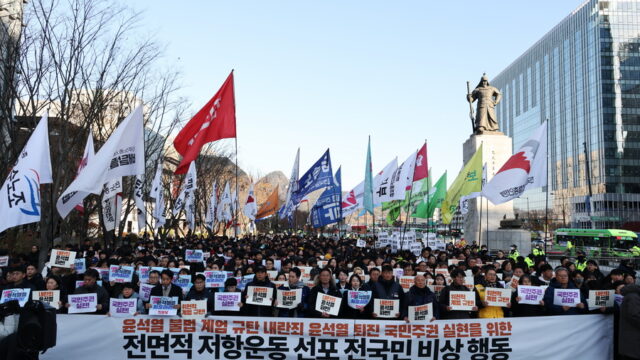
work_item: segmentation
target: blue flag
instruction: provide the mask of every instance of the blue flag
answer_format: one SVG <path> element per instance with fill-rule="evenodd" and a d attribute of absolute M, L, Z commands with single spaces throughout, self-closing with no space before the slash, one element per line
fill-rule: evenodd
<path fill-rule="evenodd" d="M 321 195 L 311 211 L 311 219 L 313 227 L 316 228 L 339 222 L 342 218 L 341 203 L 342 203 L 341 176 L 341 169 L 338 169 L 335 175 L 332 186 L 326 189 Z"/>
<path fill-rule="evenodd" d="M 297 205 L 305 196 L 314 191 L 324 188 L 332 186 L 333 178 L 329 149 L 324 154 L 298 181 L 298 190 L 292 195 L 294 205 Z"/>

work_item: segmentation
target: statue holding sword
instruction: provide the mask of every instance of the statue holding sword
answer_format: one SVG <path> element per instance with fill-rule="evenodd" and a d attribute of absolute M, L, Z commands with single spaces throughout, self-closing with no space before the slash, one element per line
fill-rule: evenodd
<path fill-rule="evenodd" d="M 474 134 L 481 134 L 495 132 L 499 132 L 499 128 L 495 111 L 495 107 L 500 101 L 502 96 L 498 89 L 490 85 L 486 74 L 483 75 L 479 83 L 474 90 L 470 93 L 469 82 L 467 82 L 467 101 L 469 102 L 470 110 L 470 115 L 473 125 Z M 477 107 L 474 117 L 472 103 L 477 100 Z"/>

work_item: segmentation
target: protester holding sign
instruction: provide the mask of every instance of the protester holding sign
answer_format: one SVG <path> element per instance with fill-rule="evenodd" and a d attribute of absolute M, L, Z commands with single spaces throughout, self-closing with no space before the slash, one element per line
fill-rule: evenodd
<path fill-rule="evenodd" d="M 496 272 L 493 267 L 486 267 L 484 278 L 480 284 L 475 285 L 475 288 L 478 293 L 483 306 L 480 309 L 478 313 L 478 318 L 501 318 L 505 317 L 505 312 L 503 308 L 498 306 L 490 306 L 487 301 L 488 301 L 487 296 L 488 288 L 496 288 L 503 289 L 504 287 L 498 282 Z M 511 293 L 510 292 L 508 298 L 505 308 L 510 308 Z"/>
<path fill-rule="evenodd" d="M 372 289 L 373 294 L 373 299 L 390 300 L 398 300 L 400 304 L 399 308 L 402 309 L 405 307 L 404 300 L 404 291 L 400 285 L 395 281 L 394 277 L 393 268 L 389 265 L 383 265 L 381 276 Z M 397 312 L 391 319 L 398 319 L 401 317 L 401 313 Z M 377 317 L 375 312 L 371 314 L 375 318 Z"/>
<path fill-rule="evenodd" d="M 282 285 L 277 290 L 282 291 L 301 289 L 301 300 L 296 307 L 292 309 L 286 308 L 277 308 L 277 317 L 305 317 L 305 315 L 308 305 L 307 301 L 311 290 L 300 281 L 301 273 L 300 268 L 294 267 L 289 270 L 288 275 L 287 283 Z M 279 305 L 276 301 L 276 307 Z"/>
<path fill-rule="evenodd" d="M 473 290 L 469 290 L 469 288 L 464 285 L 465 277 L 465 273 L 459 269 L 455 269 L 451 273 L 452 282 L 450 286 L 445 287 L 440 296 L 440 315 L 442 319 L 468 319 L 474 317 L 474 312 L 477 312 L 479 307 L 482 307 L 482 303 L 478 293 Z M 461 310 L 454 310 L 452 306 L 450 293 L 453 291 L 462 292 L 473 292 L 475 297 L 475 305 L 471 307 L 471 311 Z"/>
<path fill-rule="evenodd" d="M 576 315 L 582 313 L 586 306 L 586 302 L 583 296 L 579 295 L 579 290 L 574 284 L 569 281 L 569 271 L 565 268 L 560 267 L 556 269 L 554 278 L 550 281 L 549 286 L 545 292 L 544 301 L 548 315 Z M 578 290 L 577 301 L 575 307 L 568 305 L 561 305 L 554 303 L 556 292 L 568 289 L 573 289 Z"/>
<path fill-rule="evenodd" d="M 347 291 L 342 294 L 342 299 L 340 317 L 350 319 L 369 319 L 372 311 L 371 292 L 368 286 L 362 283 L 362 279 L 356 274 L 352 274 L 349 280 Z M 363 299 L 367 299 L 365 304 Z M 354 301 L 356 304 L 354 307 Z"/>
<path fill-rule="evenodd" d="M 329 295 L 340 298 L 342 296 L 339 290 L 336 288 L 335 281 L 332 275 L 329 265 L 328 265 L 322 269 L 321 269 L 315 281 L 315 286 L 311 289 L 308 300 L 308 317 L 313 317 L 318 318 L 322 317 L 327 318 L 332 316 L 325 312 L 320 312 L 316 310 L 317 297 L 321 294 Z"/>
<path fill-rule="evenodd" d="M 408 306 L 417 306 L 429 304 L 432 304 L 433 314 L 433 319 L 439 319 L 439 305 L 437 301 L 436 296 L 426 285 L 426 281 L 425 277 L 421 275 L 417 275 L 414 279 L 414 284 L 405 295 L 405 302 L 406 306 L 402 308 L 402 318 L 407 322 L 409 322 L 408 313 Z"/>
<path fill-rule="evenodd" d="M 83 280 L 83 285 L 75 290 L 74 294 L 87 294 L 96 293 L 97 298 L 96 314 L 106 314 L 109 309 L 110 298 L 108 292 L 102 287 L 97 284 L 97 280 L 99 275 L 95 269 L 89 269 L 84 273 Z"/>
<path fill-rule="evenodd" d="M 181 288 L 177 286 L 172 284 L 173 277 L 174 273 L 170 270 L 166 269 L 161 272 L 160 284 L 157 285 L 151 290 L 150 297 L 154 297 L 177 298 L 179 303 L 174 305 L 175 310 L 180 308 L 179 302 L 180 303 L 183 297 L 183 293 Z M 148 309 L 152 308 L 152 303 L 148 303 L 144 306 Z"/>
<path fill-rule="evenodd" d="M 135 305 L 136 311 L 133 315 L 144 314 L 144 306 L 143 302 L 138 293 L 134 291 L 134 287 L 132 283 L 129 282 L 122 284 L 122 292 L 118 295 L 117 299 L 125 300 L 134 299 L 136 302 L 136 307 Z"/>
<path fill-rule="evenodd" d="M 544 316 L 546 312 L 543 299 L 544 297 L 545 288 L 543 287 L 533 286 L 531 276 L 525 274 L 520 277 L 517 289 L 512 293 L 511 308 L 512 316 L 516 317 L 535 316 Z"/>
<path fill-rule="evenodd" d="M 205 300 L 207 305 L 207 315 L 213 314 L 214 310 L 214 294 L 206 288 L 206 277 L 202 274 L 197 274 L 194 279 L 193 286 L 186 295 L 184 299 L 188 301 L 199 300 Z"/>
<path fill-rule="evenodd" d="M 45 285 L 45 290 L 50 291 L 59 291 L 59 300 L 57 306 L 52 306 L 57 309 L 57 313 L 65 313 L 66 309 L 67 297 L 68 293 L 66 289 L 64 289 L 61 283 L 60 277 L 52 275 L 47 278 Z"/>
<path fill-rule="evenodd" d="M 270 288 L 273 292 L 276 288 L 268 278 L 265 266 L 256 266 L 255 275 L 252 281 L 248 283 L 242 294 L 242 315 L 251 316 L 273 317 L 273 311 L 272 300 L 265 306 L 252 304 L 247 302 L 248 298 L 248 293 L 249 287 L 264 288 Z"/>

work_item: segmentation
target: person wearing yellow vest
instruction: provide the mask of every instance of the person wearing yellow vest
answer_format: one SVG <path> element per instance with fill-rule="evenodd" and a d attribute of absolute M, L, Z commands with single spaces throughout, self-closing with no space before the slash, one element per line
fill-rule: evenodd
<path fill-rule="evenodd" d="M 578 251 L 577 254 L 578 255 L 576 259 L 575 264 L 577 270 L 582 272 L 587 266 L 587 261 L 585 257 L 585 255 L 582 251 Z"/>
<path fill-rule="evenodd" d="M 569 240 L 568 242 L 567 240 L 566 251 L 569 255 L 570 254 L 572 253 L 574 245 L 573 247 L 573 245 L 571 241 Z"/>
<path fill-rule="evenodd" d="M 535 265 L 534 261 L 531 259 L 532 255 L 530 255 L 526 257 L 525 256 L 524 260 L 527 265 L 530 269 L 533 269 Z"/>
<path fill-rule="evenodd" d="M 632 255 L 635 257 L 640 257 L 640 246 L 636 245 L 634 245 L 631 249 Z"/>
<path fill-rule="evenodd" d="M 475 285 L 476 290 L 479 295 L 483 305 L 479 310 L 478 315 L 479 318 L 504 318 L 505 314 L 502 307 L 494 306 L 489 306 L 485 300 L 486 294 L 486 288 L 504 288 L 498 281 L 495 269 L 491 268 L 485 271 L 485 275 L 483 279 L 480 284 Z M 507 302 L 507 308 L 510 308 L 511 304 Z"/>
<path fill-rule="evenodd" d="M 538 244 L 532 251 L 534 257 L 543 257 L 545 256 L 545 252 L 542 248 L 541 245 Z"/>
<path fill-rule="evenodd" d="M 518 252 L 517 247 L 514 243 L 513 245 L 512 243 L 509 255 L 509 258 L 514 259 L 512 260 L 517 261 L 517 259 L 520 255 L 519 250 Z"/>

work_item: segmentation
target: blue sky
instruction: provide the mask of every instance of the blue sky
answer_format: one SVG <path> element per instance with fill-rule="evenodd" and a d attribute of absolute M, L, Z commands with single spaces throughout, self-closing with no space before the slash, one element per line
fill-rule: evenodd
<path fill-rule="evenodd" d="M 430 166 L 436 178 L 448 169 L 450 183 L 462 166 L 462 144 L 471 133 L 466 95 L 466 80 L 475 86 L 484 71 L 491 79 L 584 1 L 580 0 L 493 1 L 225 1 L 155 1 L 126 2 L 142 12 L 142 30 L 154 35 L 165 48 L 165 61 L 181 71 L 183 88 L 179 93 L 192 101 L 194 113 L 217 91 L 231 69 L 235 69 L 239 158 L 239 165 L 253 174 L 281 170 L 288 178 L 297 147 L 301 147 L 301 174 L 330 147 L 334 170 L 342 164 L 343 190 L 349 190 L 364 178 L 367 137 L 371 135 L 374 172 L 378 171 L 396 156 L 401 162 L 427 139 Z"/>

